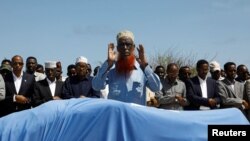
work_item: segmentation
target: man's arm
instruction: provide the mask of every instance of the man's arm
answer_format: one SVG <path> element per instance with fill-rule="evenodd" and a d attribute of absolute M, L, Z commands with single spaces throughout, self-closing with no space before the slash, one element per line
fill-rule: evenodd
<path fill-rule="evenodd" d="M 114 49 L 115 48 L 113 43 L 110 43 L 108 46 L 108 58 L 100 68 L 97 74 L 93 79 L 92 82 L 92 86 L 94 90 L 99 91 L 102 89 L 105 89 L 106 85 L 106 82 L 109 70 L 111 69 L 115 62 L 116 58 L 116 53 Z"/>
<path fill-rule="evenodd" d="M 105 61 L 104 63 L 100 68 L 97 74 L 93 79 L 92 82 L 92 86 L 94 90 L 99 91 L 102 89 L 105 89 L 106 83 L 107 78 L 110 67 L 108 63 L 108 61 Z"/>
<path fill-rule="evenodd" d="M 216 82 L 218 83 L 217 87 L 218 93 L 220 96 L 222 101 L 222 105 L 226 106 L 235 107 L 241 107 L 243 102 L 243 100 L 239 98 L 230 97 L 230 95 L 233 95 L 233 92 L 230 92 L 229 88 L 226 87 L 223 83 L 224 82 Z"/>

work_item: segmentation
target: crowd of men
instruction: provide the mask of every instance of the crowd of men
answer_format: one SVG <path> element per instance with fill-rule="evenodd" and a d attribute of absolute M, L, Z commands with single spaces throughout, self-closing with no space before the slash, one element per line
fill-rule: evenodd
<path fill-rule="evenodd" d="M 134 42 L 134 34 L 128 30 L 117 33 L 117 43 L 116 47 L 113 43 L 108 44 L 107 53 L 107 60 L 100 66 L 95 67 L 93 74 L 91 66 L 86 58 L 82 56 L 76 58 L 75 64 L 68 65 L 67 70 L 67 78 L 63 80 L 62 73 L 62 65 L 60 61 L 47 61 L 43 64 L 39 64 L 36 58 L 32 56 L 27 58 L 25 63 L 21 55 L 14 55 L 10 60 L 6 59 L 2 60 L 0 71 L 0 117 L 19 111 L 33 108 L 51 100 L 58 100 L 74 98 L 86 98 L 84 97 L 111 99 L 132 103 L 166 109 L 177 110 L 209 110 L 223 108 L 238 108 L 250 121 L 250 76 L 246 65 L 237 65 L 233 62 L 228 62 L 224 64 L 224 69 L 221 68 L 219 63 L 215 61 L 209 62 L 203 59 L 197 61 L 196 68 L 196 73 L 192 73 L 190 66 L 179 66 L 175 62 L 169 63 L 166 67 L 159 65 L 153 70 L 148 63 L 145 54 L 145 49 L 140 43 L 137 48 Z M 138 56 L 134 55 L 136 50 L 138 51 Z M 209 77 L 209 70 L 211 75 Z"/>

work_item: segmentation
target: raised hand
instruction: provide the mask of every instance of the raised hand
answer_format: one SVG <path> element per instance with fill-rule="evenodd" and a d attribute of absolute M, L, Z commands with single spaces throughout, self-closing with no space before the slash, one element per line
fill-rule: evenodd
<path fill-rule="evenodd" d="M 108 63 L 110 67 L 112 66 L 116 59 L 116 53 L 114 49 L 115 47 L 113 43 L 110 43 L 108 46 Z"/>
<path fill-rule="evenodd" d="M 146 60 L 145 53 L 144 54 L 144 49 L 143 45 L 139 44 L 139 47 L 137 49 L 139 56 L 139 58 L 137 59 L 141 67 L 144 69 L 148 64 Z"/>

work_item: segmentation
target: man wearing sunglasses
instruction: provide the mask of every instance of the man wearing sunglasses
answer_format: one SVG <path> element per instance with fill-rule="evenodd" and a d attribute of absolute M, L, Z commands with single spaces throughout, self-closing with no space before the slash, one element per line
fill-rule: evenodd
<path fill-rule="evenodd" d="M 33 86 L 35 82 L 35 80 L 34 76 L 25 72 L 23 72 L 23 65 L 24 65 L 22 56 L 16 55 L 12 58 L 11 67 L 12 65 L 12 73 L 6 75 L 4 79 L 5 80 L 6 92 L 6 96 L 5 98 L 0 105 L 1 110 L 0 108 L 1 113 L 0 117 L 3 116 L 7 115 L 11 113 L 31 108 L 31 97 L 33 94 Z"/>

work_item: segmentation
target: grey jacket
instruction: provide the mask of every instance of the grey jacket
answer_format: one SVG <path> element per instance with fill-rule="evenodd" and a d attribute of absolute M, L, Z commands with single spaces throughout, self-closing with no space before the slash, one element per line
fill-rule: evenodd
<path fill-rule="evenodd" d="M 227 79 L 225 78 L 226 79 L 217 82 L 218 84 L 218 92 L 220 96 L 222 101 L 221 106 L 222 108 L 231 107 L 236 107 L 241 109 L 242 107 L 242 103 L 244 91 L 244 84 L 237 81 L 235 81 L 234 86 L 234 91 L 233 88 L 231 86 L 232 83 Z"/>
<path fill-rule="evenodd" d="M 159 108 L 175 110 L 183 110 L 183 108 L 176 99 L 175 96 L 178 95 L 182 96 L 184 98 L 185 102 L 185 106 L 189 104 L 189 103 L 186 98 L 186 87 L 184 83 L 185 82 L 179 81 L 181 80 L 176 80 L 174 84 L 170 84 L 170 83 L 166 77 L 165 79 L 161 81 L 161 82 L 163 86 L 162 90 L 158 92 L 156 92 L 156 97 L 160 105 Z"/>
<path fill-rule="evenodd" d="M 6 92 L 5 89 L 5 83 L 3 78 L 1 74 L 0 75 L 0 101 L 5 99 Z"/>

